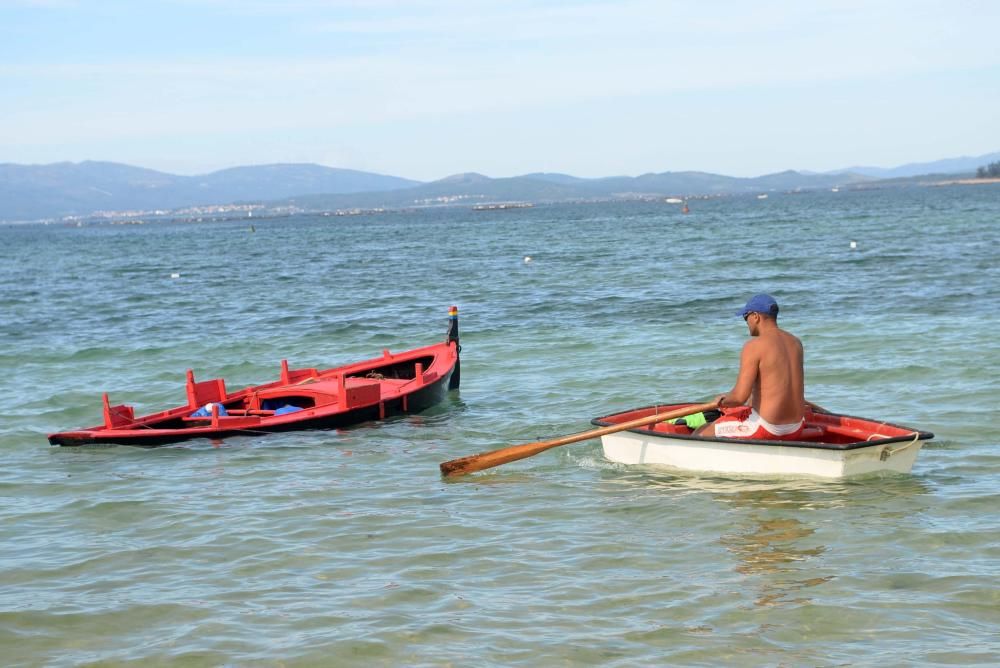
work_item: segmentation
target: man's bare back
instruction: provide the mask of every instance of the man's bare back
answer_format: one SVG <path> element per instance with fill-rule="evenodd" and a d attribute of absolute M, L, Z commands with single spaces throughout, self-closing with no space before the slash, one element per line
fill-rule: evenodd
<path fill-rule="evenodd" d="M 744 365 L 757 370 L 750 389 L 750 404 L 763 419 L 773 424 L 789 424 L 801 420 L 804 414 L 804 384 L 802 344 L 797 337 L 779 328 L 775 320 L 770 328 L 765 324 L 768 320 L 762 319 L 759 335 L 745 344 L 741 359 L 741 377 Z M 738 375 L 737 388 L 742 379 Z"/>

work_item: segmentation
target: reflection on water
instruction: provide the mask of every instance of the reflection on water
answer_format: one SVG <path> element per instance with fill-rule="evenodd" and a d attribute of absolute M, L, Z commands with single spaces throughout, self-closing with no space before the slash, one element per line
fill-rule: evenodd
<path fill-rule="evenodd" d="M 840 484 L 810 489 L 814 483 L 789 482 L 789 488 L 763 484 L 752 485 L 749 489 L 737 489 L 727 494 L 714 494 L 716 499 L 738 511 L 739 521 L 733 530 L 720 536 L 720 543 L 739 559 L 734 571 L 755 579 L 758 592 L 754 602 L 755 607 L 808 604 L 813 600 L 802 592 L 834 579 L 833 575 L 816 575 L 819 564 L 813 561 L 829 549 L 815 540 L 816 528 L 802 521 L 802 508 L 814 508 L 818 502 L 828 506 L 843 504 Z"/>
<path fill-rule="evenodd" d="M 852 481 L 782 481 L 768 482 L 732 481 L 720 484 L 713 496 L 736 512 L 737 523 L 732 530 L 720 536 L 720 543 L 739 559 L 734 571 L 755 579 L 759 592 L 753 604 L 757 607 L 807 604 L 812 602 L 808 590 L 834 580 L 837 574 L 823 572 L 829 568 L 822 558 L 829 548 L 818 539 L 816 522 L 824 511 L 846 514 L 859 512 L 880 517 L 901 511 L 887 506 L 886 500 L 912 497 L 927 492 L 923 483 L 912 477 L 896 476 Z M 906 503 L 907 511 L 913 511 L 912 503 Z"/>
<path fill-rule="evenodd" d="M 876 476 L 844 481 L 787 478 L 709 477 L 653 469 L 607 465 L 603 480 L 628 487 L 628 495 L 667 495 L 672 504 L 686 503 L 680 497 L 704 496 L 725 510 L 720 516 L 718 543 L 737 559 L 732 569 L 753 586 L 752 607 L 797 606 L 812 603 L 818 587 L 836 579 L 845 556 L 832 554 L 842 546 L 842 532 L 855 525 L 870 528 L 886 521 L 896 524 L 925 510 L 930 490 L 927 483 L 913 476 Z M 598 463 L 579 458 L 579 462 L 602 468 Z"/>
<path fill-rule="evenodd" d="M 739 561 L 735 569 L 740 574 L 750 576 L 760 576 L 760 594 L 754 604 L 759 607 L 772 606 L 792 603 L 797 604 L 809 603 L 811 599 L 802 596 L 790 597 L 803 589 L 821 584 L 834 579 L 832 575 L 817 577 L 798 577 L 808 572 L 814 566 L 805 562 L 824 553 L 827 548 L 822 545 L 807 546 L 807 541 L 816 531 L 793 517 L 762 518 L 759 513 L 753 513 L 749 518 L 751 526 L 745 531 L 725 534 L 720 537 L 721 544 L 738 557 Z"/>

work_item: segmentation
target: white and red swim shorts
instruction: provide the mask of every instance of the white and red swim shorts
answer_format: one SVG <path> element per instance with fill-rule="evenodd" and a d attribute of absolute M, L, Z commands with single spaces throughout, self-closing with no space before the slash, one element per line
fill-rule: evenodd
<path fill-rule="evenodd" d="M 716 420 L 714 430 L 717 437 L 741 439 L 788 440 L 797 440 L 801 438 L 804 425 L 804 419 L 792 424 L 774 425 L 761 418 L 757 412 L 749 407 L 723 408 L 723 416 Z"/>

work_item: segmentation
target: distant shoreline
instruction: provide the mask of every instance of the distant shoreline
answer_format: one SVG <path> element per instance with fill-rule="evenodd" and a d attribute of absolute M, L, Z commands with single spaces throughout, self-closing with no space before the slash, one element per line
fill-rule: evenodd
<path fill-rule="evenodd" d="M 1000 177 L 992 177 L 990 178 L 971 178 L 951 180 L 941 181 L 931 184 L 937 186 L 962 185 L 996 184 L 1000 182 Z"/>

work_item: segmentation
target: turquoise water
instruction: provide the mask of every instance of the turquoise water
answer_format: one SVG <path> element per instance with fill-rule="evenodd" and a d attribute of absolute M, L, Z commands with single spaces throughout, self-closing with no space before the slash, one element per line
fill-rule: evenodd
<path fill-rule="evenodd" d="M 687 216 L 663 202 L 557 205 L 502 211 L 426 210 L 353 217 L 314 217 L 245 221 L 81 227 L 41 226 L 0 227 L 0 390 L 0 449 L 0 654 L 3 665 L 477 665 L 992 665 L 1000 662 L 1000 440 L 996 435 L 1000 365 L 1000 187 L 983 186 L 694 200 Z M 481 451 L 588 429 L 590 417 L 650 403 L 702 400 L 731 387 L 746 327 L 732 312 L 756 291 L 772 292 L 782 305 L 782 323 L 805 342 L 808 398 L 831 409 L 934 431 L 911 474 L 838 482 L 726 478 L 622 468 L 603 459 L 598 441 L 586 441 L 466 478 L 441 480 L 439 462 Z M 303 432 L 147 449 L 123 447 L 51 448 L 45 433 L 100 423 L 100 392 L 145 414 L 182 403 L 185 368 L 235 387 L 274 379 L 282 357 L 295 366 L 329 366 L 443 340 L 451 303 L 461 309 L 462 388 L 430 412 L 339 432 Z"/>

